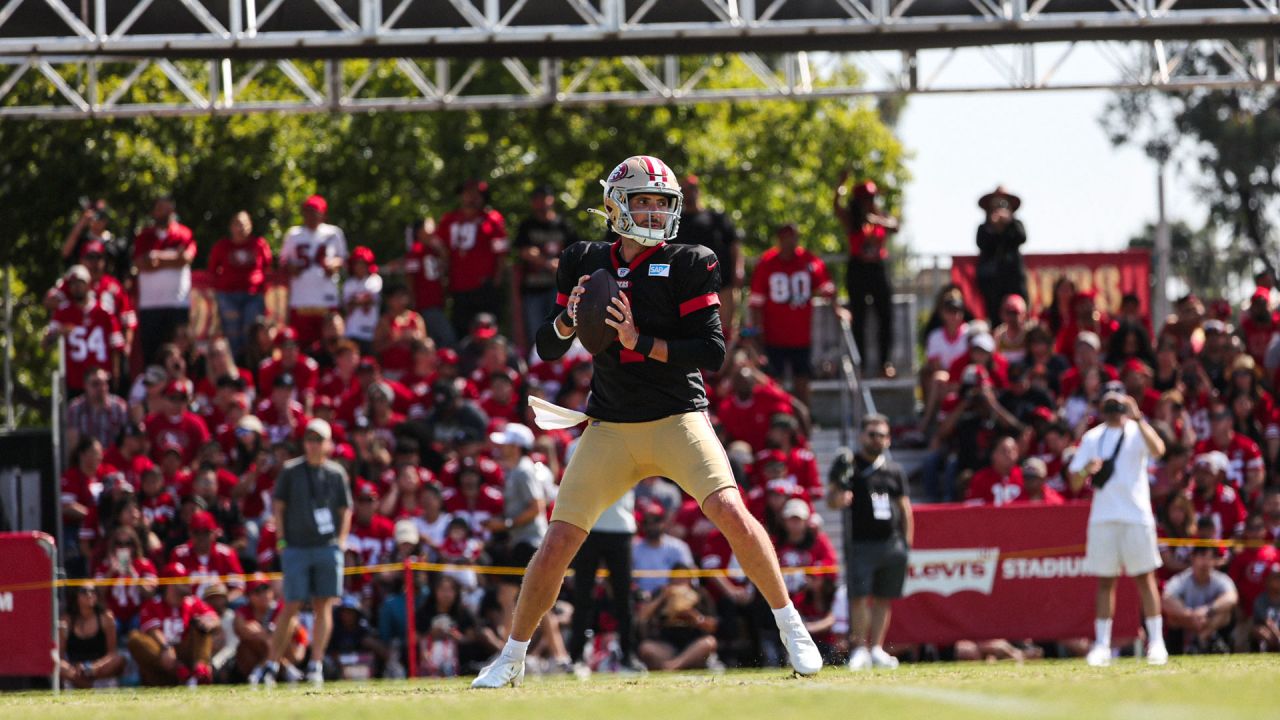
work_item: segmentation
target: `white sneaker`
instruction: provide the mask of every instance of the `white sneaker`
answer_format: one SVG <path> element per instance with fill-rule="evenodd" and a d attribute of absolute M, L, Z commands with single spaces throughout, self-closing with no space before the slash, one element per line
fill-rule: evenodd
<path fill-rule="evenodd" d="M 817 674 L 823 666 L 823 661 L 820 653 L 797 612 L 790 620 L 784 621 L 779 629 L 782 642 L 788 653 L 791 665 L 796 673 L 805 676 Z"/>
<path fill-rule="evenodd" d="M 306 673 L 306 679 L 309 684 L 316 688 L 321 688 L 324 684 L 323 665 L 313 662 L 308 665 L 308 669 Z"/>
<path fill-rule="evenodd" d="M 1094 645 L 1089 651 L 1086 657 L 1087 664 L 1092 667 L 1106 667 L 1111 665 L 1112 657 L 1112 652 L 1109 646 Z"/>
<path fill-rule="evenodd" d="M 510 657 L 505 654 L 500 654 L 495 660 L 483 669 L 471 684 L 472 689 L 494 689 L 506 687 L 517 687 L 522 684 L 525 676 L 525 663 L 523 659 L 517 660 Z"/>
<path fill-rule="evenodd" d="M 857 672 L 870 670 L 873 666 L 873 662 L 871 654 L 865 646 L 859 646 L 851 655 L 848 661 L 847 666 L 850 671 Z"/>
<path fill-rule="evenodd" d="M 1170 657 L 1164 642 L 1149 645 L 1146 655 L 1146 660 L 1149 665 L 1157 666 L 1167 664 Z"/>
<path fill-rule="evenodd" d="M 287 683 L 291 684 L 295 684 L 302 681 L 305 677 L 303 673 L 295 666 L 291 664 L 286 664 L 284 667 L 285 678 Z M 272 674 L 268 673 L 268 677 Z"/>
<path fill-rule="evenodd" d="M 870 657 L 873 667 L 887 669 L 896 669 L 899 665 L 899 660 L 895 657 L 889 654 L 881 647 L 877 646 L 872 648 L 870 652 Z"/>
<path fill-rule="evenodd" d="M 256 688 L 260 686 L 264 681 L 265 676 L 267 672 L 267 667 L 266 663 L 262 663 L 253 668 L 248 677 L 248 681 L 249 685 Z"/>
<path fill-rule="evenodd" d="M 583 681 L 589 680 L 593 672 L 587 662 L 579 661 L 573 664 L 572 669 L 572 673 L 578 680 Z"/>

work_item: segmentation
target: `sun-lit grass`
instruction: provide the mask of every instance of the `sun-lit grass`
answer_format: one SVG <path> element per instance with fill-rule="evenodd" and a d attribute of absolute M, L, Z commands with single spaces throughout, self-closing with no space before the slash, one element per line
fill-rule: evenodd
<path fill-rule="evenodd" d="M 676 720 L 688 718 L 723 720 L 828 718 L 997 718 L 1001 717 L 1148 720 L 1215 720 L 1234 717 L 1280 718 L 1280 656 L 1175 658 L 1166 668 L 1151 668 L 1128 659 L 1106 669 L 1089 669 L 1081 661 L 1032 663 L 1027 665 L 941 664 L 906 666 L 893 673 L 852 675 L 840 668 L 829 668 L 815 679 L 788 678 L 781 670 L 679 675 L 653 674 L 639 679 L 599 675 L 585 683 L 570 677 L 532 678 L 519 690 L 472 692 L 464 681 L 333 683 L 320 691 L 299 687 L 257 691 L 244 687 L 67 693 L 55 698 L 46 692 L 0 695 L 0 718 L 72 718 L 154 720 L 190 720 L 209 718 L 340 718 L 344 720 L 408 718 L 535 720 Z"/>

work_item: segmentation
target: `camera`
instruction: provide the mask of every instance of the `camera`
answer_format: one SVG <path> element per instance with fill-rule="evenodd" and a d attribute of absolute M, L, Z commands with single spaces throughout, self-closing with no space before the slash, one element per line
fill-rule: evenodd
<path fill-rule="evenodd" d="M 1106 400 L 1102 406 L 1102 412 L 1105 414 L 1111 414 L 1115 415 L 1124 414 L 1126 411 L 1126 406 L 1123 402 L 1116 400 Z"/>

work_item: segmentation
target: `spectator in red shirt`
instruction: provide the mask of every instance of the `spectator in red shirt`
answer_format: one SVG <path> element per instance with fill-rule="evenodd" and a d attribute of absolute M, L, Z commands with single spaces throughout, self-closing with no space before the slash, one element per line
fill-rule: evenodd
<path fill-rule="evenodd" d="M 1215 405 L 1210 413 L 1210 435 L 1197 443 L 1195 449 L 1197 455 L 1214 451 L 1222 452 L 1227 457 L 1226 481 L 1244 497 L 1252 497 L 1261 492 L 1265 478 L 1264 460 L 1257 443 L 1234 430 L 1231 410 L 1224 406 Z"/>
<path fill-rule="evenodd" d="M 1022 495 L 1024 483 L 1022 468 L 1018 466 L 1018 451 L 1016 439 L 1005 435 L 995 443 L 991 454 L 990 465 L 977 471 L 971 479 L 966 495 L 966 502 L 973 504 L 990 504 L 998 507 L 1009 504 L 1019 499 Z"/>
<path fill-rule="evenodd" d="M 233 629 L 239 641 L 236 652 L 235 662 L 238 672 L 252 681 L 258 678 L 252 671 L 267 660 L 277 620 L 282 608 L 272 584 L 264 579 L 254 579 L 249 582 L 246 594 L 248 601 L 236 611 L 233 623 Z M 286 650 L 279 658 L 279 664 L 284 677 L 293 682 L 301 681 L 304 676 L 298 668 L 305 660 L 309 636 L 307 629 L 295 620 L 290 621 L 296 626 Z M 274 684 L 275 676 L 264 677 L 267 686 Z"/>
<path fill-rule="evenodd" d="M 270 394 L 277 376 L 286 373 L 293 375 L 296 386 L 296 398 L 302 405 L 304 411 L 309 413 L 319 381 L 319 365 L 311 358 L 300 353 L 298 334 L 290 327 L 285 327 L 276 337 L 275 342 L 280 351 L 279 357 L 264 361 L 258 371 L 258 393 L 264 397 Z"/>
<path fill-rule="evenodd" d="M 440 219 L 439 233 L 449 247 L 449 287 L 452 298 L 452 325 L 457 338 L 467 334 L 475 315 L 484 312 L 499 314 L 502 309 L 499 279 L 504 271 L 508 240 L 505 220 L 499 212 L 489 207 L 489 184 L 483 181 L 469 178 L 459 188 L 460 206 Z"/>
<path fill-rule="evenodd" d="M 155 201 L 152 211 L 153 224 L 142 230 L 135 239 L 134 262 L 137 272 L 137 284 L 141 347 L 145 363 L 153 361 L 161 345 L 172 340 L 177 327 L 189 323 L 191 282 L 191 265 L 196 255 L 197 247 L 190 228 L 177 222 L 175 201 L 166 194 Z"/>
<path fill-rule="evenodd" d="M 721 401 L 717 415 L 730 441 L 739 440 L 746 442 L 755 451 L 765 448 L 770 420 L 776 414 L 796 415 L 797 408 L 790 396 L 775 385 L 760 381 L 757 371 L 746 367 L 738 370 L 731 379 L 732 394 Z"/>
<path fill-rule="evenodd" d="M 430 216 L 415 221 L 409 228 L 412 238 L 407 255 L 399 264 L 410 283 L 413 297 L 413 307 L 422 317 L 428 329 L 428 335 L 443 347 L 455 345 L 457 339 L 445 310 L 445 280 L 449 275 L 449 265 L 450 253 L 437 230 L 435 221 Z"/>
<path fill-rule="evenodd" d="M 855 184 L 851 198 L 845 203 L 849 173 L 846 169 L 837 184 L 833 201 L 834 211 L 847 237 L 849 245 L 849 258 L 846 270 L 846 283 L 853 320 L 854 337 L 865 364 L 869 356 L 865 338 L 869 298 L 877 316 L 879 355 L 877 359 L 882 365 L 882 375 L 893 378 L 896 373 L 890 361 L 893 327 L 890 302 L 891 290 L 886 268 L 888 257 L 888 235 L 899 230 L 898 220 L 881 213 L 877 207 L 878 187 L 869 179 Z"/>
<path fill-rule="evenodd" d="M 159 463 L 167 447 L 176 446 L 180 449 L 181 467 L 191 467 L 198 451 L 211 437 L 208 429 L 202 418 L 186 409 L 192 393 L 192 383 L 188 380 L 169 381 L 164 391 L 163 410 L 149 416 L 145 423 L 150 443 L 153 461 Z"/>
<path fill-rule="evenodd" d="M 378 322 L 372 346 L 379 359 L 384 375 L 392 380 L 398 380 L 412 368 L 412 344 L 427 340 L 427 330 L 424 319 L 409 307 L 410 297 L 407 288 L 400 286 L 387 292 L 387 311 Z"/>
<path fill-rule="evenodd" d="M 170 555 L 170 564 L 178 563 L 184 566 L 193 582 L 196 594 L 202 594 L 207 584 L 219 582 L 219 578 L 214 576 L 241 575 L 244 569 L 231 547 L 214 540 L 220 529 L 213 515 L 206 510 L 198 509 L 192 515 L 188 524 L 190 541 L 173 549 Z M 233 602 L 239 599 L 244 588 L 243 580 L 222 577 L 222 581 L 226 583 L 229 589 L 228 599 Z"/>
<path fill-rule="evenodd" d="M 787 223 L 776 230 L 777 246 L 766 251 L 761 257 L 752 277 L 750 301 L 750 324 L 743 332 L 744 337 L 762 335 L 765 351 L 769 359 L 769 374 L 781 381 L 790 372 L 794 381 L 794 395 L 805 405 L 809 404 L 809 380 L 811 373 L 812 317 L 814 296 L 833 298 L 836 291 L 822 260 L 799 245 L 798 229 L 794 223 Z"/>
<path fill-rule="evenodd" d="M 264 293 L 267 274 L 271 269 L 273 255 L 270 247 L 264 237 L 252 235 L 252 222 L 247 212 L 241 211 L 234 215 L 229 224 L 229 236 L 219 240 L 211 250 L 207 266 L 212 275 L 222 332 L 235 356 L 241 356 L 248 341 L 248 333 L 252 323 L 265 312 Z"/>
<path fill-rule="evenodd" d="M 96 300 L 108 314 L 118 317 L 124 333 L 126 349 L 132 347 L 133 334 L 138 324 L 137 315 L 133 305 L 133 298 L 124 288 L 118 278 L 108 273 L 106 249 L 101 241 L 93 241 L 85 244 L 80 254 L 80 262 L 90 273 L 89 289 Z M 48 310 L 52 313 L 63 302 L 67 299 L 65 292 L 66 281 L 64 276 L 46 296 L 45 303 Z"/>
<path fill-rule="evenodd" d="M 799 432 L 799 424 L 793 416 L 782 414 L 776 414 L 771 418 L 765 448 L 757 453 L 757 458 L 765 458 L 774 450 L 781 452 L 785 458 L 789 475 L 795 479 L 798 485 L 806 490 L 811 499 L 821 499 L 825 493 L 825 486 L 820 478 L 815 455 L 809 448 L 800 446 L 804 439 Z"/>
<path fill-rule="evenodd" d="M 1256 289 L 1250 299 L 1245 312 L 1241 315 L 1239 333 L 1244 338 L 1246 352 L 1252 357 L 1258 366 L 1264 365 L 1267 351 L 1273 337 L 1280 328 L 1280 315 L 1270 308 L 1270 289 L 1260 287 Z"/>
<path fill-rule="evenodd" d="M 1022 503 L 1052 505 L 1061 505 L 1065 503 L 1064 498 L 1052 487 L 1046 484 L 1047 468 L 1043 460 L 1033 457 L 1026 460 L 1022 463 L 1021 470 L 1023 485 L 1022 492 L 1012 503 Z"/>
<path fill-rule="evenodd" d="M 800 612 L 808 630 L 826 659 L 832 657 L 836 639 L 833 630 L 835 622 L 832 601 L 834 594 L 837 560 L 834 548 L 826 533 L 810 523 L 812 511 L 805 501 L 792 498 L 782 509 L 783 534 L 774 540 L 781 569 L 807 569 L 803 573 L 784 573 L 784 580 L 793 603 Z M 828 569 L 830 574 L 814 573 L 815 568 Z"/>
<path fill-rule="evenodd" d="M 1097 289 L 1077 291 L 1072 300 L 1073 319 L 1071 323 L 1063 327 L 1058 333 L 1056 343 L 1056 352 L 1063 354 L 1070 353 L 1076 344 L 1076 336 L 1082 332 L 1092 332 L 1102 341 L 1106 341 L 1117 328 L 1117 323 L 1096 307 Z"/>
<path fill-rule="evenodd" d="M 1123 364 L 1121 377 L 1127 392 L 1136 401 L 1141 412 L 1149 418 L 1154 417 L 1162 394 L 1151 386 L 1153 375 L 1152 369 L 1140 359 L 1131 358 Z"/>
<path fill-rule="evenodd" d="M 124 338 L 119 320 L 103 308 L 89 290 L 90 273 L 83 265 L 76 265 L 66 272 L 65 300 L 53 313 L 44 342 L 45 347 L 52 347 L 58 339 L 62 339 L 67 389 L 69 398 L 77 397 L 84 392 L 84 377 L 89 370 L 100 367 L 116 378 L 123 366 L 120 361 L 124 348 Z"/>
<path fill-rule="evenodd" d="M 487 383 L 488 389 L 482 392 L 480 403 L 480 407 L 491 420 L 499 419 L 513 423 L 521 423 L 524 406 L 522 398 L 517 394 L 511 377 L 508 371 L 499 370 L 490 373 Z"/>
<path fill-rule="evenodd" d="M 138 664 L 143 686 L 208 684 L 212 682 L 211 658 L 213 634 L 219 627 L 218 616 L 211 607 L 190 593 L 190 586 L 184 583 L 166 584 L 161 594 L 142 607 L 140 628 L 129 635 L 127 643 L 130 653 Z M 162 574 L 163 579 L 187 578 L 188 572 L 181 563 L 169 563 Z"/>
<path fill-rule="evenodd" d="M 356 552 L 360 557 L 360 564 L 373 565 L 384 561 L 391 553 L 394 548 L 394 524 L 390 518 L 376 512 L 380 493 L 376 485 L 362 479 L 357 479 L 354 495 L 355 506 L 352 524 L 348 539 L 347 550 Z"/>
<path fill-rule="evenodd" d="M 140 539 L 131 527 L 118 527 L 111 531 L 106 555 L 94 574 L 100 598 L 113 613 L 122 635 L 137 628 L 139 624 L 138 616 L 146 596 L 155 592 L 155 583 L 126 584 L 127 580 L 156 580 L 157 574 L 154 564 L 144 555 Z M 116 579 L 125 581 L 117 584 Z"/>
<path fill-rule="evenodd" d="M 1196 455 L 1192 476 L 1193 480 L 1192 495 L 1197 519 L 1212 519 L 1215 539 L 1238 537 L 1243 530 L 1246 517 L 1246 510 L 1235 490 L 1225 482 L 1228 460 L 1224 452 L 1210 451 Z"/>
<path fill-rule="evenodd" d="M 1246 611 L 1246 616 L 1251 612 L 1258 597 L 1264 593 L 1268 569 L 1275 563 L 1280 562 L 1280 549 L 1267 541 L 1265 524 L 1261 516 L 1254 514 L 1246 522 L 1242 538 L 1246 544 L 1233 558 L 1229 566 L 1228 574 L 1235 583 L 1241 599 L 1240 607 Z"/>

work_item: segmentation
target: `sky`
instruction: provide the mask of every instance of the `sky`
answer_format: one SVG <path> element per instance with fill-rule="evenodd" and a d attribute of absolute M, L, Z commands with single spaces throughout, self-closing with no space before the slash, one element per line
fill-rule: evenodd
<path fill-rule="evenodd" d="M 1031 91 L 911 96 L 897 128 L 900 139 L 914 156 L 908 163 L 914 177 L 906 189 L 902 237 L 916 253 L 975 253 L 974 234 L 984 215 L 975 202 L 1000 183 L 1022 198 L 1022 205 L 1017 215 L 1027 227 L 1028 241 L 1023 252 L 1099 251 L 1120 249 L 1157 215 L 1156 168 L 1140 149 L 1112 146 L 1098 121 L 1111 92 L 1105 91 Z M 1204 219 L 1206 208 L 1196 201 L 1190 182 L 1171 169 L 1166 182 L 1166 211 L 1170 222 L 1182 218 L 1196 226 Z"/>

